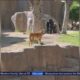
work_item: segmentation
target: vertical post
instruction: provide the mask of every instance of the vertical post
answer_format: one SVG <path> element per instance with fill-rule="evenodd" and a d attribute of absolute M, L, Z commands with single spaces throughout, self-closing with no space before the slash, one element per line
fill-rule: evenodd
<path fill-rule="evenodd" d="M 1 56 L 1 13 L 0 15 L 0 58 Z"/>
<path fill-rule="evenodd" d="M 80 35 L 80 0 L 79 2 L 79 37 Z M 79 72 L 80 70 L 80 36 L 79 38 Z"/>
<path fill-rule="evenodd" d="M 66 35 L 66 28 L 65 24 L 66 18 L 66 13 L 67 9 L 66 2 L 64 0 L 62 1 L 64 4 L 64 10 L 65 8 L 64 13 L 64 17 L 62 27 L 62 33 L 65 33 Z"/>
<path fill-rule="evenodd" d="M 0 72 L 1 70 L 1 13 L 0 15 Z"/>

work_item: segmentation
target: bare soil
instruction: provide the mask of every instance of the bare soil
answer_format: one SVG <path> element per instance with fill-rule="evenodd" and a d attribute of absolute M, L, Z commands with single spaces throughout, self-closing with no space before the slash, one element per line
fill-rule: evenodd
<path fill-rule="evenodd" d="M 20 52 L 24 50 L 25 48 L 29 48 L 34 46 L 36 44 L 34 44 L 31 46 L 29 46 L 29 35 L 28 34 L 24 34 L 19 32 L 4 32 L 2 33 L 1 42 L 1 52 L 16 52 L 16 51 Z M 42 38 L 42 43 L 45 45 L 49 45 L 47 44 L 52 45 L 57 45 L 55 44 L 62 45 L 69 45 L 67 44 L 62 44 L 57 41 L 57 40 L 59 36 L 59 34 L 44 34 Z M 39 43 L 38 45 L 40 45 Z"/>

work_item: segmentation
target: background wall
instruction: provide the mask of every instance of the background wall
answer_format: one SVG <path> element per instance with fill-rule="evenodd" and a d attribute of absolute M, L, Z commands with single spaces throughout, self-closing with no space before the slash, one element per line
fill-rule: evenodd
<path fill-rule="evenodd" d="M 2 29 L 7 30 L 13 30 L 14 32 L 14 27 L 11 21 L 11 16 L 16 12 L 26 11 L 30 9 L 29 8 L 28 0 L 0 0 L 1 11 L 2 15 L 1 13 L 2 26 Z"/>
<path fill-rule="evenodd" d="M 10 30 L 14 31 L 14 27 L 11 21 L 11 17 L 15 12 L 19 12 L 26 11 L 30 10 L 30 6 L 32 5 L 29 4 L 29 0 L 13 0 L 15 1 L 11 0 L 6 0 L 8 1 L 4 0 L 1 0 L 0 2 L 1 10 L 0 8 L 2 15 L 2 19 L 1 17 L 2 23 L 2 31 L 3 29 L 6 30 Z M 41 10 L 43 14 L 47 14 L 51 16 L 53 18 L 55 18 L 58 23 L 62 24 L 61 19 L 62 19 L 60 15 L 62 11 L 62 7 L 61 9 L 62 5 L 61 7 L 62 4 L 60 0 L 55 0 L 57 1 L 53 0 L 41 0 Z"/>

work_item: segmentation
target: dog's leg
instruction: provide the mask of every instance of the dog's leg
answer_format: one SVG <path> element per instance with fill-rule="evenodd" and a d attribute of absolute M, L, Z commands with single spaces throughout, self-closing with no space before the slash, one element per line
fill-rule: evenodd
<path fill-rule="evenodd" d="M 29 41 L 29 46 L 31 46 L 31 41 Z"/>
<path fill-rule="evenodd" d="M 39 39 L 39 45 L 41 42 L 41 36 Z"/>
<path fill-rule="evenodd" d="M 32 42 L 31 43 L 32 39 L 31 41 L 31 36 L 30 34 L 29 41 L 29 46 L 31 46 Z"/>

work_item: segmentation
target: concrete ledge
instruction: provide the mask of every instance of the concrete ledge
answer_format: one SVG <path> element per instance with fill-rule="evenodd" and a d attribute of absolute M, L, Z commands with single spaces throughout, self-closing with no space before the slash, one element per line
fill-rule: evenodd
<path fill-rule="evenodd" d="M 74 57 L 78 58 L 79 56 L 79 54 L 78 47 L 72 46 L 65 46 L 64 48 L 57 45 L 51 46 L 53 45 L 48 45 L 46 46 L 36 46 L 33 48 L 28 48 L 26 49 L 22 52 L 18 52 L 14 53 L 16 52 L 10 53 L 1 53 L 1 64 L 0 68 L 1 66 L 1 71 L 8 71 L 6 72 L 10 71 L 9 72 L 13 71 L 17 72 L 22 71 L 32 71 L 36 70 L 49 71 L 58 71 L 62 68 L 66 67 L 67 66 L 66 62 L 67 64 L 65 57 L 66 56 L 70 57 Z"/>

